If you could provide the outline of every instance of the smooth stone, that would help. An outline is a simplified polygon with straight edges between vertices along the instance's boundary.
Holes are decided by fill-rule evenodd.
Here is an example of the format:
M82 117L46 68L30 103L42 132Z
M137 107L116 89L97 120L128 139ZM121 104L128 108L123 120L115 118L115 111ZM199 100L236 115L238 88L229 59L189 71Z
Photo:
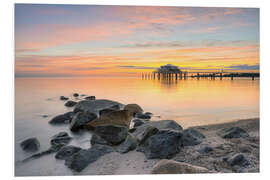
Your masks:
M37 138L34 137L32 138L27 139L20 143L21 148L25 151L32 152L38 151L40 147L40 143Z
M65 106L70 107L72 107L76 105L77 103L77 102L69 100L69 102L68 100L65 104Z
M73 95L74 97L78 97L80 95L78 93L74 93Z
M232 138L249 137L249 135L244 129L237 127L231 127L233 128L228 128L222 129L219 133L218 131L218 136L219 134L222 138L226 138L230 139Z
M68 145L70 146L65 146L63 147L56 153L55 158L58 159L65 160L77 152L81 150L81 148L79 147Z
M129 133L124 142L120 144L117 151L121 153L126 153L135 149L136 149L138 143L136 138L133 135Z
M143 114L152 116L154 114L150 112L146 112Z
M145 121L140 119L135 119L131 122L133 122L133 126L134 128L139 126L145 123Z
M249 165L250 164L248 160L245 156L246 155L242 154L238 153L240 154L236 154L229 158L227 158L223 159L231 166L236 166L245 167Z
M76 131L83 128L83 126L97 118L97 115L93 113L85 112L77 112L72 119L70 125L70 130L72 131Z
M65 132L61 132L57 134L52 137L50 142L52 146L64 146L68 144L71 140L72 138L68 135L69 134Z
M202 173L208 173L209 171L209 170L203 167L197 166L182 162L178 162L173 160L162 159L164 160L159 161L153 168L152 172L150 173L155 174L185 174Z
M146 120L151 119L151 116L150 115L137 113L135 117L141 119L148 119Z
M101 115L105 115L118 110L110 108L105 108L107 109L103 109L99 111L99 112L100 117Z
M60 96L60 100L68 100L69 98L64 96Z
M109 146L96 144L97 145L91 146L93 147L87 150L83 149L74 154L68 158L66 159L65 164L67 167L75 171L79 172L81 171L91 163L92 163L99 159L99 157L100 157L106 154L114 151L114 149L113 148Z
M173 120L161 120L159 121L151 121L146 123L147 125L151 125L151 126L155 127L160 130L165 129L177 130L178 131L183 130L183 128L177 123Z
M113 145L111 143L102 138L98 135L97 134L93 134L91 140L90 141L91 145L99 144L104 145Z
M96 100L96 97L94 96L88 96L83 99L87 100Z
M94 133L95 133L101 137L101 138L110 143L113 145L117 145L124 141L126 138L128 134L128 128L124 126L109 125L106 125L102 126L97 126L95 129Z
M192 146L197 145L201 143L205 137L203 134L196 130L192 128L189 128L183 131L183 136L181 140L183 146Z
M174 155L180 151L180 142L182 135L183 134L179 131L171 130L166 129L168 130L161 130L159 131L155 134L146 139L146 141L137 148L137 151L144 152L144 153L147 158L148 159L152 159L156 158L160 159L165 158L170 158Z
M128 104L124 106L124 110L127 110L131 112L134 112L134 115L132 116L135 116L135 114L141 113L139 114L143 113L143 109L137 104Z
M159 131L158 129L152 126L148 126L150 125L146 126L144 127L146 128L139 128L134 131L134 133L132 133L136 138L138 140L139 144L143 143L146 139L155 134Z
M63 114L62 114L55 117L48 122L51 124L65 124L69 123L72 119L74 115L74 113L72 112L68 112Z

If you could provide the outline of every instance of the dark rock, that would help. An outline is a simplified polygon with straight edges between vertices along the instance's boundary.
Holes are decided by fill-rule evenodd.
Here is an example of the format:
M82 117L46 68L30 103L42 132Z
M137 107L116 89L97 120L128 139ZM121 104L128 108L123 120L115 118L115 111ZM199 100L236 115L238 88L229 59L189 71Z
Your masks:
M138 140L139 144L142 144L146 139L155 134L158 132L158 129L154 127L150 126L146 126L143 128L137 128L133 134L136 138Z
M100 116L103 115L116 111L116 109L108 108L102 110L100 110L99 113Z
M89 96L85 97L85 100L96 100L96 97L94 96Z
M110 109L120 110L121 108L119 104L118 104L111 106Z
M148 125L155 127L160 130L165 129L178 130L176 131L183 130L183 128L177 123L173 120L161 120L159 121L152 121L145 123Z
M64 96L60 96L60 100L68 100L69 98Z
M78 97L80 95L78 93L74 93L73 95L74 97Z
M214 150L211 146L203 146L205 147L201 147L198 151L199 152L202 154L205 154L210 152Z
M145 121L138 119L134 119L133 122L133 127L137 127L145 123Z
M69 145L71 146L65 146L63 147L56 153L55 158L58 159L65 160L70 157L74 154L81 150L81 149L82 148L73 146Z
M135 116L137 114L142 114L143 113L143 109L137 104L128 104L124 106L124 110L128 110L129 112L133 112L134 113L133 116Z
M43 115L40 117L46 118L49 116L47 115Z
M154 114L150 112L146 112L143 114L151 116Z
M183 131L183 136L181 140L183 146L192 146L197 145L201 143L205 137L203 134L196 130L192 128L189 128Z
M120 144L118 148L118 152L123 153L127 153L129 151L136 149L138 142L137 144L137 140L132 134L128 134L128 135L123 143Z
M101 99L93 101L85 100L78 102L74 108L74 111L75 113L80 111L83 112L87 112L94 113L98 114L100 110L108 108L112 108L110 107L117 105L121 106L123 105L115 101L113 101L102 99Z
M109 142L108 142L102 138L98 135L97 134L93 134L91 140L90 139L91 145L99 144L104 145L113 145Z
M52 146L64 146L68 144L71 140L72 138L68 135L69 134L65 132L61 132L57 134L52 137L50 142Z
M131 133L135 132L136 128L132 127L134 128L129 129L128 132Z
M40 144L37 138L31 138L27 139L20 143L21 148L25 151L31 152L35 152L35 151L39 150L40 146Z
M151 119L151 116L146 114L137 113L135 117L141 119Z
M69 102L68 100L65 104L65 106L70 107L72 107L76 105L77 103L77 102L69 100Z
M80 95L81 97L88 96L86 94L82 94Z
M232 138L249 137L248 133L244 130L242 128L236 127L231 127L233 128L223 129L219 132L217 133L223 138L227 138L231 139Z
M69 112L62 114L55 117L50 121L48 122L51 124L65 124L69 123L72 119L74 115L74 113L72 112Z
M76 131L82 128L83 128L84 125L88 123L97 118L97 115L93 113L85 112L77 112L72 119L70 125L70 130L72 131Z
M119 144L125 140L128 134L128 128L123 126L111 125L106 125L102 126L98 126L96 127L94 132L101 137L101 138L114 145L118 145Z
M179 131L171 130L160 130L160 131L146 139L146 141L137 148L138 151L143 152L144 152L147 158L150 159L157 158L161 159L166 158L170 158L174 155L180 151L180 142L182 135L183 134Z
M91 148L87 150L83 149L74 154L70 157L66 159L65 164L66 166L75 171L79 172L81 171L91 163L95 162L98 158L106 154L114 151L114 149L113 148L109 146L96 144Z
M226 159L227 158L223 159L231 166L236 166L236 165L241 167L245 167L249 165L250 164L247 158L242 154L235 154L235 155L231 157Z

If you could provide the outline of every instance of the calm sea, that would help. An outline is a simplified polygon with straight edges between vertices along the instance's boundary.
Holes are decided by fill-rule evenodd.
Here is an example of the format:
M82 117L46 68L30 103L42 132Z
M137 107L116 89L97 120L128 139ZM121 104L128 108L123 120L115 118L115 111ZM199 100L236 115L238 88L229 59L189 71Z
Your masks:
M145 111L152 112L155 116L152 120L167 119L172 119L176 121L185 128L191 126L211 124L227 122L239 119L259 117L259 80L243 79L237 79L232 80L228 79L218 80L197 79L179 80L167 80L131 78L124 78L116 77L112 78L97 77L93 78L15 78L15 175L67 175L72 174L70 170L65 167L62 161L56 161L52 154L30 162L21 164L19 161L31 155L22 151L19 144L22 140L31 137L37 137L41 143L41 150L46 150L49 146L49 138L61 131L68 131L68 126L52 126L47 123L51 118L59 114L73 110L64 106L64 102L59 100L59 95L70 96L75 92L80 94L93 95L98 99L108 99L117 101L124 104L133 103L139 104ZM90 142L91 134L86 132L81 134L70 134L75 137L70 144L87 148L90 146ZM48 114L47 118L41 117Z

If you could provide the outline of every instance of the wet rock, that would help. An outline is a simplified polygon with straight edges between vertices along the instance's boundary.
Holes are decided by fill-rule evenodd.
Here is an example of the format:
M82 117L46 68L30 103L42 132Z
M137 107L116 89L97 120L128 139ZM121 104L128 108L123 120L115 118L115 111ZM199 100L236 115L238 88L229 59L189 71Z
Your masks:
M145 121L138 119L134 119L133 122L133 127L137 127L145 123Z
M203 134L196 130L192 128L189 128L183 131L183 136L181 140L183 146L192 146L197 145L201 143L205 137Z
M99 144L104 145L113 145L111 143L106 141L106 140L102 138L98 135L97 134L93 134L91 140L90 141L91 145Z
M55 117L50 121L48 122L51 124L65 124L69 123L72 119L74 115L74 113L72 112L69 112L62 114Z
M146 157L149 159L160 158L158 159L166 158L170 158L174 155L180 151L180 140L183 134L179 131L171 130L166 129L168 130L161 130L159 131L155 134L146 139L145 142L138 147L137 150L141 152L144 152Z
M38 151L40 147L40 144L37 138L33 137L35 138L31 138L27 139L20 143L21 148L25 151L32 152Z
M72 107L76 105L77 103L77 102L69 100L69 102L68 100L65 104L65 106L70 107Z
M94 113L98 114L100 110L108 108L112 108L111 107L116 105L123 106L122 104L115 101L112 101L103 99L99 99L94 101L85 100L78 102L74 108L74 111L75 113L80 111L81 112L87 112Z
M107 109L100 110L99 113L100 117L102 115L108 114L112 112L116 111L116 109L110 108L105 108Z
M135 115L135 114L139 114L143 113L143 109L137 104L127 104L124 108L124 110L127 110L131 112L134 112L134 117Z
M78 93L74 93L73 95L74 97L78 97L80 95Z
M132 133L136 138L138 140L139 144L142 144L146 139L155 134L158 132L158 129L152 126L147 125L147 126L142 127L144 128L138 128L133 132L135 133Z
M151 116L154 114L150 112L146 112L143 114Z
M70 157L74 154L81 150L81 149L82 148L73 146L69 145L71 146L65 146L63 147L56 153L55 158L58 159L65 160Z
M64 96L60 96L60 100L68 100L69 98Z
M238 127L234 127L230 128L222 129L219 133L218 131L218 135L219 135L223 138L227 138L231 139L232 138L249 137L248 133L243 129Z
M65 132L61 132L57 134L52 137L50 142L52 146L64 146L68 144L71 140L72 138L68 135L69 134Z
M94 133L95 133L101 137L101 138L110 143L113 145L117 145L124 141L126 138L128 134L128 128L123 126L109 125L106 125L102 126L97 126L95 129Z
M199 150L198 148L198 152L202 154L206 154L213 151L214 150L213 147L209 146L205 146L201 147Z
M178 131L183 130L183 128L177 123L173 120L161 120L159 121L152 121L145 123L148 125L155 127L160 130L165 129L177 130Z
M208 173L209 171L209 170L203 167L201 167L197 166L182 162L179 162L171 160L164 159L160 161L153 167L153 169L151 173L154 174L184 174L201 173Z
M137 113L135 117L141 119L147 119L147 120L151 119L151 116L146 114Z
M72 119L70 125L70 130L72 131L76 131L82 128L83 128L84 125L92 121L97 118L97 115L93 113L85 112L77 112Z
M124 142L120 144L118 148L118 152L123 153L127 153L129 151L136 149L138 143L136 138L131 134L129 133Z
M74 154L70 157L66 159L65 164L66 166L75 171L79 172L81 171L91 163L95 162L98 158L106 154L114 151L114 149L113 148L109 146L96 144L91 148L87 150L83 149Z
M94 96L89 96L85 97L85 100L96 100L96 97Z
M224 158L225 161L231 166L236 166L245 167L249 165L250 164L248 160L244 155L245 154L236 154L231 157L229 158Z

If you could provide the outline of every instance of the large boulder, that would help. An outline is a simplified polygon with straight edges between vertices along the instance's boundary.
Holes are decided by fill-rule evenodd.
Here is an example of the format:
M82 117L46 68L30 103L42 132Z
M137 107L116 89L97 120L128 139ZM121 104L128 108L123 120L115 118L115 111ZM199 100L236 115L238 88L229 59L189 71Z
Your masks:
M65 164L66 166L75 171L79 172L81 171L91 163L95 162L98 158L106 154L114 151L114 149L113 148L109 146L96 144L97 145L91 146L93 147L87 150L83 149L73 154L73 155L66 159Z
M218 131L218 136L219 134L222 138L226 138L230 139L232 138L249 137L249 134L243 129L239 127L230 127L232 128L228 128L222 129L219 133Z
M102 138L98 135L97 134L93 134L91 139L90 142L92 146L96 144L107 145L113 145L111 143Z
M170 158L174 155L180 151L180 142L182 135L183 134L179 131L171 130L166 129L168 130L161 130L159 131L155 134L146 139L145 142L138 147L137 150L141 152L144 152L147 158L150 159L158 158L159 159L166 158Z
M131 134L129 133L124 142L122 143L118 146L118 150L117 151L121 153L127 153L129 151L136 149L138 143L136 138Z
M115 111L117 111L117 109L109 108L105 108L107 109L103 109L99 111L99 116L105 115Z
M97 115L93 113L85 112L77 112L72 119L70 125L70 130L72 131L76 131L82 128L83 128L83 126L97 118Z
M63 114L62 114L55 117L50 121L48 122L51 124L55 124L53 125L60 124L65 124L69 123L72 119L74 115L74 113L72 112L68 112Z
M129 127L132 119L133 118L132 113L131 113L127 110L116 110L118 111L109 112L111 113L101 115L100 117L93 120L86 124L85 127L86 129L90 129L90 130L98 126L109 125L116 125Z
M197 145L201 143L205 137L204 135L197 130L192 128L189 128L183 131L183 136L181 140L183 146L192 146Z
M123 126L111 125L106 125L102 126L97 126L95 129L94 133L95 133L103 139L108 142L112 144L113 145L117 145L124 141L126 138L128 134L128 128Z
M78 103L77 102L70 100L66 102L65 105L65 106L69 107L73 107L74 106Z
M224 158L225 161L231 166L236 166L245 167L249 165L250 164L248 160L245 156L246 155L242 154L238 153L240 154L236 154L231 157L227 158Z
M72 156L74 154L81 150L81 148L79 147L77 147L69 145L70 146L65 146L63 147L56 153L55 158L58 159L65 160Z
M159 121L151 121L146 123L147 125L151 125L151 126L155 127L160 130L165 129L177 130L178 131L183 130L183 128L177 123L173 120L161 120Z
M40 147L40 144L37 138L34 137L32 138L27 139L20 143L21 148L25 151L32 152L38 151Z
M87 112L94 113L98 114L99 111L106 108L110 108L116 105L123 106L122 104L115 101L113 101L102 99L97 99L99 100L94 100L88 101L90 100L85 100L78 102L74 108L74 112L79 112L79 111L83 112Z
M135 136L139 143L140 144L142 144L146 139L155 134L158 132L158 129L152 126L148 125L146 126L141 127L143 128L139 128L135 129L135 130L132 134Z
M127 110L134 113L133 116L137 115L135 114L139 114L143 113L143 109L137 104L127 104L124 108L124 110Z
M152 174L184 174L201 173L208 173L209 171L209 170L203 167L201 167L197 166L182 162L178 162L173 160L171 160L164 159L160 161L153 167Z

